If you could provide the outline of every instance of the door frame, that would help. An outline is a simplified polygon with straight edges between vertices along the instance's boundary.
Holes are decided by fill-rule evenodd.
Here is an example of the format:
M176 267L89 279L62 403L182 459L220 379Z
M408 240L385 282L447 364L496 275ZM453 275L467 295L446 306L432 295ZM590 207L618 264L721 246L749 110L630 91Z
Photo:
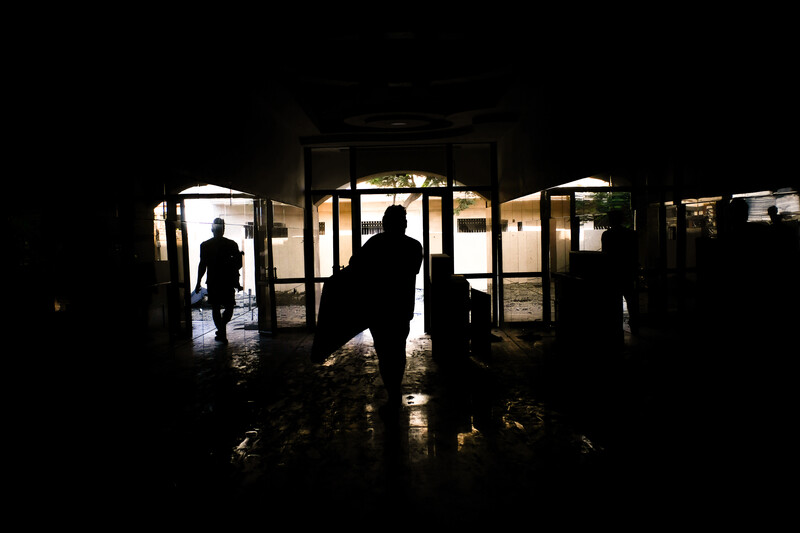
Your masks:
M452 257L454 253L454 219L452 198L454 192L478 192L490 199L492 212L491 238L492 246L491 268L489 273L468 273L463 276L468 279L486 278L491 280L494 288L492 291L493 313L495 323L502 319L502 286L498 281L502 270L501 259L502 255L498 247L500 230L498 192L496 172L493 172L491 185L470 186L454 185L451 161L446 175L447 183L445 187L401 188L402 193L421 193L423 224L423 278L424 324L427 332L430 325L430 248L429 235L430 223L429 202L431 197L442 197L442 252ZM351 203L352 250L354 254L361 246L361 197L365 195L386 194L387 189L357 189L358 177L351 173L350 189L314 189L310 180L311 169L307 167L306 208L307 221L312 215L312 209L316 208L314 197L331 197L333 202L333 260L334 268L343 266L339 245L339 199L349 198ZM306 255L307 263L311 257L312 266L306 270L307 278L314 281L307 290L307 300L313 307L307 312L312 318L315 313L315 283L324 283L329 275L314 277L313 272L314 242L307 222L306 229L312 251ZM306 164L310 166L310 157L307 157ZM313 323L309 320L309 325L313 327Z
M272 200L263 197L253 198L254 212L254 264L256 275L256 302L258 310L258 332L264 334L274 334L277 329L277 308L275 294L275 277L272 245L274 220Z
M180 335L190 335L192 330L191 295L194 287L191 282L196 272L191 272L189 253L190 244L185 209L185 199L195 200L232 199L253 201L254 258L250 261L256 272L256 298L259 309L259 325L262 319L258 288L260 278L259 249L260 245L258 237L258 211L259 201L267 201L265 198L242 192L234 193L181 193L165 195L165 200L168 206L167 221L172 221L175 227L180 227L182 234L183 246L182 250L183 282L180 281L179 270L179 263L172 258L177 256L177 246L175 241L174 232L167 231L168 257L170 261L171 277L174 281L170 303L170 309L178 309L183 313L186 326L181 328L178 323L178 318L173 319L173 328L179 328ZM184 288L184 299L180 298L179 288ZM275 316L277 310L272 310L266 315L271 317ZM274 302L274 293L270 299Z
M168 312L170 334L178 338L191 336L192 325L191 298L192 289L188 245L189 247L187 224L185 214L184 195L166 195L163 201L166 205L166 216L165 221L167 249L167 260L169 265ZM181 234L181 250L178 249L177 236L179 230Z

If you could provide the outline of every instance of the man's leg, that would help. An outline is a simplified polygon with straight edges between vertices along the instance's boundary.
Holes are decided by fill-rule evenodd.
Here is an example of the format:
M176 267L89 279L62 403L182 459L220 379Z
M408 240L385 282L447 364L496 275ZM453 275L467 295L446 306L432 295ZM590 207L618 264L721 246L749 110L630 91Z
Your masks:
M383 353L379 355L379 368L388 396L388 404L392 407L399 407L401 404L402 393L401 388L405 369L406 361L404 346L399 349L395 346L391 351L387 350Z
M639 321L640 317L638 295L633 284L632 283L626 285L623 290L623 296L627 306L629 317L629 323L632 334L636 335L639 331Z
M402 400L402 382L404 375L406 363L406 341L408 333L408 327L372 330L375 347L379 362L379 369L388 397L388 406L392 408L399 408Z
M222 316L222 321L225 326L231 321L233 314L235 305L234 303L230 303L225 306L225 310Z
M224 294L219 306L216 307L217 314L215 318L215 324L217 327L216 339L227 343L227 324L231 321L235 305L235 299L233 289L229 291L225 290ZM224 306L224 311L220 310Z
M215 336L216 340L223 342L227 342L226 329L227 322L224 317L227 312L227 306L224 315L221 309L222 305L218 304L212 304L212 315L214 323L217 329Z
M221 306L217 303L212 303L212 319L218 331L225 326L222 325Z

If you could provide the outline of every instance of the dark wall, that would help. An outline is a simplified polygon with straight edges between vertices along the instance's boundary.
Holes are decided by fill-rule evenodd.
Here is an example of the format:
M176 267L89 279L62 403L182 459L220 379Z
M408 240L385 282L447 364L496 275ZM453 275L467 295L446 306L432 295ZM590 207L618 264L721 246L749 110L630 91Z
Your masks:
M525 51L526 56L518 61L518 85L510 95L507 103L522 110L522 118L502 139L500 145L500 175L504 199L520 191L524 194L598 173L614 173L655 185L678 185L688 197L788 187L792 168L790 138L781 124L796 113L790 91L784 33L777 28L766 37L751 28L719 25L698 13L696 20L668 21L644 21L585 34L580 40L569 33Z
M136 179L165 184L175 192L187 184L210 183L276 199L291 204L301 205L304 180L303 152L298 139L315 132L314 128L295 102L268 74L256 75L245 65L228 65L194 69L190 64L171 70L162 78L156 77L158 87L149 87L141 96L142 102L138 110L124 115L126 120L117 125L124 131L119 147L129 155L125 159L137 169Z

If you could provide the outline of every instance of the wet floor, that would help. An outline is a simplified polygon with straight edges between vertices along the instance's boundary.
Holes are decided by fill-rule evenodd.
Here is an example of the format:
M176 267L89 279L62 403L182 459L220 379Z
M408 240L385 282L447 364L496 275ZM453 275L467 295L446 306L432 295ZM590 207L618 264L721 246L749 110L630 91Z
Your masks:
M377 412L385 398L369 333L362 333L321 366L307 361L313 337L302 331L263 336L249 326L245 315L229 326L229 344L216 343L212 330L151 359L151 366L136 391L136 419L122 421L129 442L119 448L117 482L126 486L129 501L199 516L212 511L229 517L328 525L396 526L503 524L534 523L546 519L593 521L602 516L616 521L658 516L674 519L688 510L707 509L719 487L742 472L726 460L706 460L731 441L709 440L690 389L674 357L683 339L661 332L626 338L617 349L578 354L564 352L551 329L537 324L495 330L490 352L443 361L433 358L430 337L417 330L409 341L404 403L398 423L386 424Z

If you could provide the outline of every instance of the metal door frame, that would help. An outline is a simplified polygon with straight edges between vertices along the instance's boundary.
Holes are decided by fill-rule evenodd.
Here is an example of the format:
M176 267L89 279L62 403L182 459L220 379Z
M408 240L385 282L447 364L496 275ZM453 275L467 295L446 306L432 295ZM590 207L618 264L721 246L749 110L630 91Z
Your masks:
M192 289L188 247L189 246L184 199L183 195L168 195L164 198L167 208L165 223L167 246L167 256L170 272L170 281L168 293L169 325L170 334L179 337L190 336L192 331L191 294ZM177 230L181 231L182 248L180 257L178 256L177 239ZM180 289L184 289L183 298L181 298ZM184 281L180 281L182 275Z
M494 321L497 325L502 317L502 256L500 246L500 232L497 165L497 148L495 143L487 143L491 145L490 185L470 186L455 186L453 144L446 144L446 186L433 188L403 188L402 193L421 193L423 204L423 244L424 292L423 297L425 304L424 316L426 331L430 323L429 286L430 247L429 240L429 196L440 196L442 200L442 252L452 257L454 253L454 217L452 207L453 192L459 191L480 192L490 198L492 213L491 239L492 245L491 270L485 274L465 274L466 278L488 278L493 282L492 301ZM352 249L354 254L361 247L361 196L372 194L386 194L387 190L367 189L358 189L357 184L359 177L356 172L357 148L350 147L349 181L350 189L315 189L313 185L311 162L311 148L305 148L306 220L312 217L313 196L331 196L333 200L333 266L342 266L339 247L339 199L351 198ZM307 279L313 280L307 292L307 301L313 306L315 299L315 283L323 283L328 276L314 277L312 268L307 266ZM315 252L310 226L307 222L306 229L311 248L311 261ZM312 318L315 311L314 307L308 313ZM310 257L307 253L307 265Z

